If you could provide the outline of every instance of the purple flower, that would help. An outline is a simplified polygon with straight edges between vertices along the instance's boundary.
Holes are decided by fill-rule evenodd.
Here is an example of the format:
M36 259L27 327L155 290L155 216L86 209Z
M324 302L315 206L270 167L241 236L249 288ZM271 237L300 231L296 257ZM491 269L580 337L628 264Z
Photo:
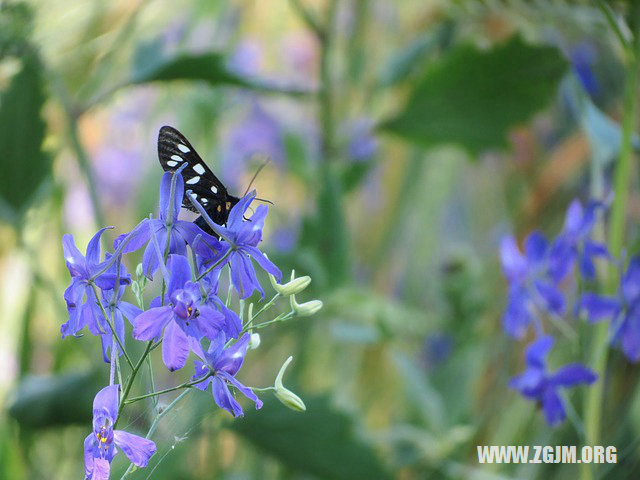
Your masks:
M585 311L590 322L594 323L606 319L612 319L612 343L620 345L625 355L630 361L635 362L640 361L640 256L632 257L626 272L622 277L620 287L617 296L604 296L589 292L582 295L578 306Z
M151 278L162 260L159 256L155 245L152 239L152 231L156 237L162 254L169 237L169 253L181 255L186 255L186 244L192 244L197 236L201 235L199 244L209 244L213 249L219 248L217 239L201 230L197 225L191 222L178 220L178 212L181 206L184 193L183 177L179 174L175 174L175 179L172 173L166 172L162 179L160 193L160 219L148 218L139 223L130 234L131 238L123 253L128 253L137 250L146 245L142 263L144 272L147 277ZM122 235L114 242L116 247L127 235ZM171 189L172 181L175 181L173 197L171 195Z
M235 344L225 348L225 337L221 333L212 341L207 352L194 348L195 353L205 362L194 361L195 373L191 380L196 380L204 377L209 371L212 375L194 386L205 391L211 383L212 391L215 402L220 407L230 412L236 417L243 415L243 410L229 389L229 385L233 386L249 399L255 403L256 409L260 409L263 403L252 390L238 381L235 376L241 367L245 357L250 337L246 332Z
M523 373L511 379L509 386L519 391L524 397L538 402L543 408L547 423L552 426L561 422L565 419L566 413L562 400L557 391L561 388L566 388L575 386L579 384L591 384L596 381L597 376L592 370L578 363L567 364L553 373L546 372L546 356L553 346L554 340L552 336L542 336L527 347L525 359L527 367Z
M239 178L242 169L248 159L257 154L268 157L278 166L282 167L286 157L284 143L284 139L281 127L273 116L268 113L264 108L254 101L248 113L240 124L234 125L224 142L223 151L223 167L226 178L235 179Z
M108 480L110 472L110 464L117 452L116 446L121 448L125 454L133 464L139 467L146 467L150 458L156 451L156 446L153 441L121 430L112 430L118 416L118 395L120 386L116 384L104 388L97 393L93 405L93 432L86 437L84 445L85 478L92 480Z
M570 205L567 211L563 232L559 236L556 242L556 247L562 253L558 253L559 263L558 268L567 273L577 260L580 274L587 280L594 280L596 273L594 259L598 257L609 258L607 247L603 244L592 240L591 236L596 220L597 209L605 207L601 202L590 201L585 209L577 198Z
M532 233L526 238L524 246L524 256L519 250L514 236L503 236L500 247L500 253L503 270L509 284L508 303L503 318L503 327L508 334L516 338L522 338L532 320L537 319L539 314L546 312L551 314L562 315L565 310L565 298L558 285L566 272L563 267L563 250L555 245L549 246L547 241L541 233L536 231Z
M265 271L273 275L280 281L282 272L255 246L262 240L262 231L268 210L267 205L259 205L250 219L243 221L244 215L256 195L255 190L241 199L232 209L229 215L226 227L214 224L212 229L225 240L222 243L224 252L231 251L226 261L230 264L232 282L241 299L248 298L256 289L264 296L264 292L257 278L252 259L256 261ZM203 263L203 268L212 261L216 261L219 257L216 251L215 257Z
M573 71L579 80L585 90L589 95L593 96L598 94L600 90L599 83L593 69L597 55L595 48L590 43L581 43L570 50L569 55L572 65Z
M237 338L242 328L242 322L238 315L224 304L217 295L219 282L219 277L221 270L217 268L201 279L200 283L202 296L202 303L218 310L224 317L225 328L224 330L227 335L227 341L231 338Z
M201 304L201 295L199 283L191 281L191 271L188 261L185 257L177 255L170 255L167 264L167 268L171 273L167 292L168 304L161 306L155 306L137 316L134 320L133 337L137 339L146 341L159 338L163 332L162 354L163 360L168 369L172 371L182 368L185 364L191 348L192 339L199 340L204 336L210 339L216 338L219 332L228 330L223 314L208 305Z
M61 326L62 337L75 334L87 325L92 335L99 335L105 333L100 321L102 317L91 282L103 290L114 289L118 278L114 264L111 268L94 278L95 274L101 271L109 260L101 262L100 239L106 227L99 230L92 238L87 247L86 256L83 256L76 246L72 235L66 233L63 237L62 243L66 265L72 277L71 283L65 291L64 296L69 315L69 320ZM130 276L121 271L119 281L122 286L130 283Z
M356 162L363 162L371 160L376 154L378 150L378 141L372 134L373 123L371 119L365 118L359 118L351 123L347 128L350 137L348 142L347 149L349 158Z

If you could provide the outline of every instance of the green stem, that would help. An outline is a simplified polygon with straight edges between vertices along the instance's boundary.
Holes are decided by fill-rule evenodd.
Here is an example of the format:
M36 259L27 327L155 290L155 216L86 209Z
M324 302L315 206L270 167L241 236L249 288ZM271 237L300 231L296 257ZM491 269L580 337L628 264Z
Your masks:
M252 329L260 329L275 323L286 321L294 317L296 313L292 312L287 312L289 313L279 315L275 318L269 321L264 322L250 327ZM240 334L241 335L250 329L246 325L242 330Z
M154 345L153 339L147 343L145 350L139 360L133 368L131 373L124 388L122 397L121 398L117 417L114 423L113 428L115 429L116 426L121 417L121 414L127 399L136 376L138 372L145 360Z
M621 145L618 163L615 169L614 186L615 197L612 207L609 235L609 248L613 257L620 258L622 251L625 233L625 217L629 191L629 183L633 154L631 140L636 128L636 120L637 108L636 95L638 79L638 63L640 47L640 35L635 34L633 48L625 48L627 59ZM609 339L607 323L602 323L595 326L594 338L591 347L591 357L592 367L598 375L598 381L588 390L585 407L585 445L598 445L601 441L601 431L602 411ZM615 266L611 265L608 272L607 283L607 292L615 292L619 280ZM595 468L585 465L582 470L582 479L589 480L594 478Z
M187 395L192 391L188 389L183 392L177 397L164 409L158 414L152 423L145 437L145 438L149 439L153 434L157 428L159 421L181 401ZM131 471L134 465L132 462L122 476L120 480L123 480Z
M261 314L273 305L278 298L280 297L280 293L276 293L258 312L251 316L252 317L247 320L247 322L244 327L248 329L252 324L255 319Z
M112 333L116 340L119 347L123 353L123 355L132 369L134 368L133 364L120 339L116 333L114 326L109 317L100 300L97 286L93 283L91 283L92 288L96 297L96 301L100 308L102 313L110 328Z
M126 400L125 403L130 404L147 398L152 397L171 392L177 390L191 387L202 382L214 374L210 372L201 378L194 380L190 382L186 382L180 385L166 389L152 392L147 394L131 398Z
M220 265L229 257L233 250L232 248L229 248L221 258L216 261L213 265L208 268L201 274L197 277L196 281L202 280L201 279Z

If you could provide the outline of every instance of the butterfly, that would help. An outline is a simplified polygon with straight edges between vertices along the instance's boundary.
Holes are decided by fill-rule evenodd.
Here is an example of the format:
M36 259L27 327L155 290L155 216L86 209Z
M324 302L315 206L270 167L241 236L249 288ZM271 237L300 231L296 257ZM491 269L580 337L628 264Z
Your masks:
M182 171L185 187L185 192L182 202L182 207L197 213L197 211L188 198L187 190L192 190L191 196L200 203L215 224L225 225L232 207L239 202L240 198L230 195L224 185L213 173L183 134L173 127L164 126L159 130L158 143L158 155L160 163L165 172L174 172L184 163L188 164ZM194 223L207 233L214 234L201 215Z

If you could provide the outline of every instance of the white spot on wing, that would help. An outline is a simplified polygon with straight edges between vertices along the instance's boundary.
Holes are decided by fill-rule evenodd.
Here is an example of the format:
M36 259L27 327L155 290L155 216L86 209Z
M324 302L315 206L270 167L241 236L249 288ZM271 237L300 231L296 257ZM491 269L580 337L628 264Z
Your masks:
M185 183L190 185L197 184L200 179L200 177L198 176L194 176L185 182Z
M213 184L210 188L213 193L216 194L218 193L218 190L216 186L214 185Z
M197 173L201 175L205 173L205 169L204 168L201 164L197 164L193 166L193 168Z
M195 199L197 199L197 194L196 194L192 192L191 192L190 196Z
M174 167L176 166L178 162L170 160L166 162L169 167Z
M190 152L190 149L186 146L182 144L178 144L177 146L180 151L184 153L186 153Z
M172 155L170 158L175 161L179 163L180 161L181 163L183 159L180 156L176 155Z
M203 204L207 204L208 203L208 199L206 198L202 198L202 202Z

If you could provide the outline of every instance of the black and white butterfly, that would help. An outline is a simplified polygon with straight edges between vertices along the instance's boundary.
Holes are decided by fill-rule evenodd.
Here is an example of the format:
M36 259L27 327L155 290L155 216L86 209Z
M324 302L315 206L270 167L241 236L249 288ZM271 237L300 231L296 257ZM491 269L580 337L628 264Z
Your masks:
M158 156L163 169L169 172L173 172L186 162L187 166L182 170L185 192L182 202L182 207L197 213L197 211L187 196L187 190L192 190L191 194L204 208L207 213L215 223L222 225L226 224L230 211L238 202L239 198L229 194L226 188L210 169L198 154L187 139L175 128L168 126L164 126L159 130L158 143ZM214 234L201 216L194 222L207 233Z

